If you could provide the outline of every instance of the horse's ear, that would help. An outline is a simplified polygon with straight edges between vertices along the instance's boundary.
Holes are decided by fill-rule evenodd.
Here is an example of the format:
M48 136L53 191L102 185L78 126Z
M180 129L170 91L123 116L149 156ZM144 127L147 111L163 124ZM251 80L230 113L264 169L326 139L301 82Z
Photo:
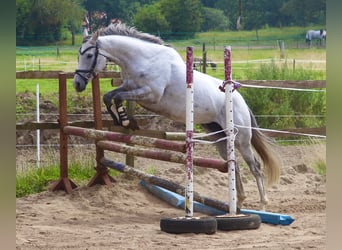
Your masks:
M88 41L90 39L91 39L92 36L88 35L88 36L83 37L83 39L82 43L84 43Z
M90 42L94 44L96 44L96 42L99 36L99 31L95 31L97 32L94 32L91 38L91 41Z

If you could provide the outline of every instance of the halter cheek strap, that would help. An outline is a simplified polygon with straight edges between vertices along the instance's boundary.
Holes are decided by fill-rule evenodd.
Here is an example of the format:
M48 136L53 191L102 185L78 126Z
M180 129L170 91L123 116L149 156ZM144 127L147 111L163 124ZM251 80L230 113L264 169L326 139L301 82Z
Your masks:
M95 48L95 58L90 69L77 69L74 73L81 77L84 81L88 81L90 77L90 73L93 77L96 77L97 73L96 75L95 70L94 72L97 62L98 55L99 53L99 49L97 43L95 46L91 46L87 48L83 51L82 52L80 47L79 52L79 54L82 55L88 51L90 49ZM85 75L80 73L86 73Z

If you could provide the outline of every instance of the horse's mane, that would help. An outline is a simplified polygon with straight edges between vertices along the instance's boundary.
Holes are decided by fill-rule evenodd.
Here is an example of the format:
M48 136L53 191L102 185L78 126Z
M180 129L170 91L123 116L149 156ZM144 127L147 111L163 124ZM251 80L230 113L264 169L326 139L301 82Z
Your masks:
M112 35L116 35L132 37L136 38L153 43L164 45L164 41L160 38L156 36L138 31L135 27L125 25L124 23L114 23L103 29L99 30L99 35L101 36Z

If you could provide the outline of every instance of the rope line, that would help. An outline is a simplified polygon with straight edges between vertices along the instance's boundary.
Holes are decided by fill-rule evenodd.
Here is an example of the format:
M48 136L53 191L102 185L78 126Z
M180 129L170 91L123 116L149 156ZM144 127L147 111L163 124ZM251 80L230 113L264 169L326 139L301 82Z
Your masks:
M235 141L235 137L238 133L238 127L241 128L245 128L263 131L270 132L280 133L285 134L290 134L294 135L311 137L322 138L326 139L326 135L322 135L303 133L277 130L261 128L257 127L251 127L249 126L237 125L235 123L234 128L236 131L234 134L234 139ZM227 130L228 129L225 129L221 130L210 133L197 136L191 141L193 142L207 144L214 144L224 140L228 139L228 136L220 138L214 141L210 141L197 139L195 138L202 138L217 134L222 132L226 132Z
M240 87L255 88L264 88L273 89L288 90L299 91L316 92L326 92L326 90L307 89L292 88L286 87L280 87L270 86L254 85L250 85L242 84L236 81L232 80L232 81L234 84L234 89L236 89Z

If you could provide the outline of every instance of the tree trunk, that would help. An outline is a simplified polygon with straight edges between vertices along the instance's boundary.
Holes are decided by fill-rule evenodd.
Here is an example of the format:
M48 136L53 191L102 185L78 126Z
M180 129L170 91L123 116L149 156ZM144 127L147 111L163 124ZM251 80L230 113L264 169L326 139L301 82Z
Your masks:
M75 45L75 31L73 28L71 32L72 36L72 45Z
M256 29L256 39L258 42L259 38L258 33L258 29Z

